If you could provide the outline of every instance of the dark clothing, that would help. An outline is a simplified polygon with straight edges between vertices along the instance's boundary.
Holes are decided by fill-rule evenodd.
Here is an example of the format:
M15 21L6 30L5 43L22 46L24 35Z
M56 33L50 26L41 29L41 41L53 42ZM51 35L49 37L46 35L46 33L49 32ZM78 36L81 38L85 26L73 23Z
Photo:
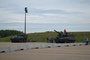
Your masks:
M51 44L52 42L53 44L53 38L50 37L49 39Z
M49 43L49 38L47 38L47 43Z
M61 39L63 36L63 32L60 32Z

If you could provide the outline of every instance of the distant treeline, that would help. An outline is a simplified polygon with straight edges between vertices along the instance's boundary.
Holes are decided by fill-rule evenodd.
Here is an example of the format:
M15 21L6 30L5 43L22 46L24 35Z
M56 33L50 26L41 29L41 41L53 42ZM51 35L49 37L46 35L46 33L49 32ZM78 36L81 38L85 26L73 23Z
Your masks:
M5 37L12 36L18 34L23 33L23 32L15 30L0 30L0 38Z

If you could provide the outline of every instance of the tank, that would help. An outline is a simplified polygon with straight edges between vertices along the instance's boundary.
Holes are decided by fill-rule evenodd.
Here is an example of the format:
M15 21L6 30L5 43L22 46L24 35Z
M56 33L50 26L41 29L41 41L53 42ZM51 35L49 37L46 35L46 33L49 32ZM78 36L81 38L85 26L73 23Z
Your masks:
M26 34L22 33L11 37L10 39L12 43L20 43L25 42L29 42L29 41Z
M55 30L54 30L57 34L58 32L58 34L55 39L55 42L58 43L74 43L76 39L75 40L75 35L72 33L63 32L65 33L61 32L63 31L59 32Z

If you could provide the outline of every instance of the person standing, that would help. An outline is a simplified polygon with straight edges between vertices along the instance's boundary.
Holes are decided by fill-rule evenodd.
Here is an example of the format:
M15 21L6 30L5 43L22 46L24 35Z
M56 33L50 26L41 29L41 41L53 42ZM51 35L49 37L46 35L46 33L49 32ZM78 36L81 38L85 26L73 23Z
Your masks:
M64 29L64 35L66 38L67 34L66 29Z
M50 37L49 38L50 43L53 43L53 39L54 38Z
M89 41L87 36L85 39L85 45L88 45Z
M64 29L64 33L66 33L66 29Z
M49 38L47 36L47 43L49 43Z

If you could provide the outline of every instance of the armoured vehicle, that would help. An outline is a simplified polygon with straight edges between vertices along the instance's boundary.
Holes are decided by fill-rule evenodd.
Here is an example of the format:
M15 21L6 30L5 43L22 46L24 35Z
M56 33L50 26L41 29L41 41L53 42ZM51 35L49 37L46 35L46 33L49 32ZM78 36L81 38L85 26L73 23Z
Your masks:
M55 30L54 31L58 33L57 37L55 38L55 42L58 43L74 43L75 41L75 35L71 33L71 34L66 32L65 30L64 34L61 30L61 32L59 32Z
M22 34L20 34L13 36L10 38L11 42L15 43L28 42L29 41L26 34L20 33Z

